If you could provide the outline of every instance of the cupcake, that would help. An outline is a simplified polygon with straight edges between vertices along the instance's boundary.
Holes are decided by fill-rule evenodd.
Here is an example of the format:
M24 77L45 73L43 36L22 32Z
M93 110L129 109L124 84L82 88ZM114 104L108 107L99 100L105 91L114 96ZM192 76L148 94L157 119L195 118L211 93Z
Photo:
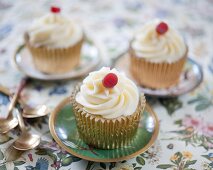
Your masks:
M88 76L84 79L82 84L76 88L72 95L71 99L74 112L80 137L82 138L84 142L91 146L95 148L106 149L111 149L123 147L128 146L133 139L137 131L138 125L145 106L145 98L143 94L139 94L137 87L134 83L123 74L118 72L116 69L112 69L104 67L98 71L91 72Z
M26 45L30 52L32 56L34 65L36 69L42 72L51 74L60 73L65 73L71 70L79 64L80 60L80 54L83 41L83 31L81 27L76 23L65 17L60 14L60 8L52 7L50 13L34 21L27 31L25 35L25 39Z
M160 22L159 20L155 20L148 23L137 32L134 37L130 44L130 51L129 49L130 57L130 71L137 82L141 85L156 89L159 88L165 88L169 87L178 83L184 64L186 60L188 50L186 44L181 36L172 26L168 26L166 22Z

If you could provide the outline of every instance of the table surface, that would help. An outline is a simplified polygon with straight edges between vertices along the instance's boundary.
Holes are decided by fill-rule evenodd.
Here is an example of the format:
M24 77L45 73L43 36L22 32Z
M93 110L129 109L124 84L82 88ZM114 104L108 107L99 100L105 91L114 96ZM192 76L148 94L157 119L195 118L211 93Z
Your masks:
M101 51L105 65L109 65L111 60L128 48L128 42L131 38L133 32L145 22L157 17L158 18L167 20L175 26L184 36L189 47L189 52L193 59L202 65L204 73L204 81L196 90L192 92L173 99L161 99L147 98L159 118L160 124L160 132L157 141L149 150L133 159L121 162L113 163L95 163L80 159L76 159L61 149L53 140L50 134L48 126L48 117L34 120L27 120L28 125L30 125L32 131L41 135L43 141L37 149L26 152L16 161L2 164L6 148L16 139L19 133L18 129L14 130L7 134L0 136L0 169L25 169L29 170L34 169L40 170L51 169L93 170L100 169L111 169L115 170L126 169L132 169L136 170L143 169L185 169L183 170L195 169L199 170L204 169L208 170L213 168L213 85L213 50L212 46L213 42L213 0L198 1L170 0L153 1L155 0L143 1L137 0L133 1L129 0L81 1L59 1L63 12L79 22L84 28L88 35L94 39ZM0 0L0 84L9 88L13 91L20 80L24 75L16 70L11 62L16 48L23 43L23 34L26 29L34 18L44 15L52 4L50 0L40 1L27 0L29 1L20 0L15 2L11 0ZM70 95L74 85L79 80L44 82L35 80L24 90L21 97L29 104L33 106L40 104L45 104L53 109L61 100ZM0 112L5 111L7 102L4 96L0 94Z

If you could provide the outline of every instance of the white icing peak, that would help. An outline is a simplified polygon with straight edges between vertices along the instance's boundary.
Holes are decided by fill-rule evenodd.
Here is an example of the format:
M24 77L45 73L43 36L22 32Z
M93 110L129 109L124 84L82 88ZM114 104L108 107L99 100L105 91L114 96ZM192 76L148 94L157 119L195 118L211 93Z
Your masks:
M184 41L181 35L174 29L169 25L169 29L165 33L160 35L160 34L156 32L156 28L161 21L157 20L153 20L155 21L149 22L142 27L135 35L132 43L131 46L135 52L138 57L142 57L148 61L156 63L165 62L171 63L176 61L183 57L185 54L187 49Z
M66 48L73 45L81 40L83 36L83 32L80 26L69 19L65 17L64 17L60 14L52 13L50 13L34 21L30 28L28 30L29 39L30 43L36 47L44 46L50 48Z
M103 118L110 119L116 118L122 116L127 116L132 114L135 112L139 102L139 93L136 85L129 79L125 75L120 73L115 69L110 70L108 67L104 67L98 71L91 72L88 76L84 79L79 91L76 96L76 101L83 106L83 109L89 113L102 116ZM113 73L117 75L118 79L118 83L112 88L105 88L102 83L103 78L109 73Z

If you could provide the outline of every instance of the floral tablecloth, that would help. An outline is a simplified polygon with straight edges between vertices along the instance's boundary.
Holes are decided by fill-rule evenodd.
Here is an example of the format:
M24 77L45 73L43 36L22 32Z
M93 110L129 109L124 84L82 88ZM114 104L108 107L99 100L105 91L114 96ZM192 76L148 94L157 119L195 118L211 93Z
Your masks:
M157 140L153 146L146 152L130 160L113 163L99 163L89 162L73 156L67 153L58 146L53 140L50 134L48 126L48 117L36 119L26 120L32 131L42 136L42 142L38 148L26 152L16 161L4 163L4 154L6 149L17 137L19 133L18 128L5 135L0 135L0 169L16 170L20 169L33 170L58 169L84 170L109 169L116 170L163 169L190 170L194 169L199 170L208 170L213 169L213 58L213 0L187 0L166 0L156 1L152 0L146 1L134 0L106 0L104 1L92 0L85 1L81 0L65 1L37 0L21 0L17 1L7 0L0 0L0 84L9 88L13 91L20 80L24 75L15 69L12 62L13 55L16 48L23 43L23 33L34 18L44 15L52 4L60 4L64 13L81 23L88 35L94 39L99 46L104 61L104 65L110 65L110 61L124 51L128 47L128 43L134 30L147 21L154 18L166 19L178 28L184 36L189 47L190 56L199 63L201 64L204 72L204 82L194 91L176 98L168 99L147 98L149 102L159 117L160 125L160 132ZM29 104L33 106L40 104L46 104L52 109L64 98L70 95L73 87L79 80L44 82L34 80L23 92L21 97ZM0 112L5 111L8 100L3 94L0 94Z

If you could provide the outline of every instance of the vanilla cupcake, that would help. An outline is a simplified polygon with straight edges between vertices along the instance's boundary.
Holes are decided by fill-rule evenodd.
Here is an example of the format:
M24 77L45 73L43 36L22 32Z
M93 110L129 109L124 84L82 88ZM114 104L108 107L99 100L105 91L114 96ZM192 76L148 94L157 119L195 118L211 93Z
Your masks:
M35 67L40 71L46 73L65 73L71 70L79 64L80 60L80 54L83 41L83 32L81 27L76 23L67 18L60 14L60 8L52 7L50 13L34 21L27 31L25 35L25 41L28 48L32 56Z
M133 76L140 85L146 86L152 88L165 88L169 87L178 83L187 55L187 47L182 37L172 26L168 26L165 22L160 22L159 20L155 20L148 23L137 32L134 37L130 45L130 51L129 49L131 65L130 66L130 70Z
M71 98L73 109L74 111L78 129L80 136L87 144L96 148L107 149L111 149L118 148L129 145L129 143L133 140L137 130L139 122L145 106L145 98L143 94L139 94L137 87L134 83L123 74L119 73L116 69L109 70L111 69L104 67L98 71L91 72L83 81L80 87L76 88Z

